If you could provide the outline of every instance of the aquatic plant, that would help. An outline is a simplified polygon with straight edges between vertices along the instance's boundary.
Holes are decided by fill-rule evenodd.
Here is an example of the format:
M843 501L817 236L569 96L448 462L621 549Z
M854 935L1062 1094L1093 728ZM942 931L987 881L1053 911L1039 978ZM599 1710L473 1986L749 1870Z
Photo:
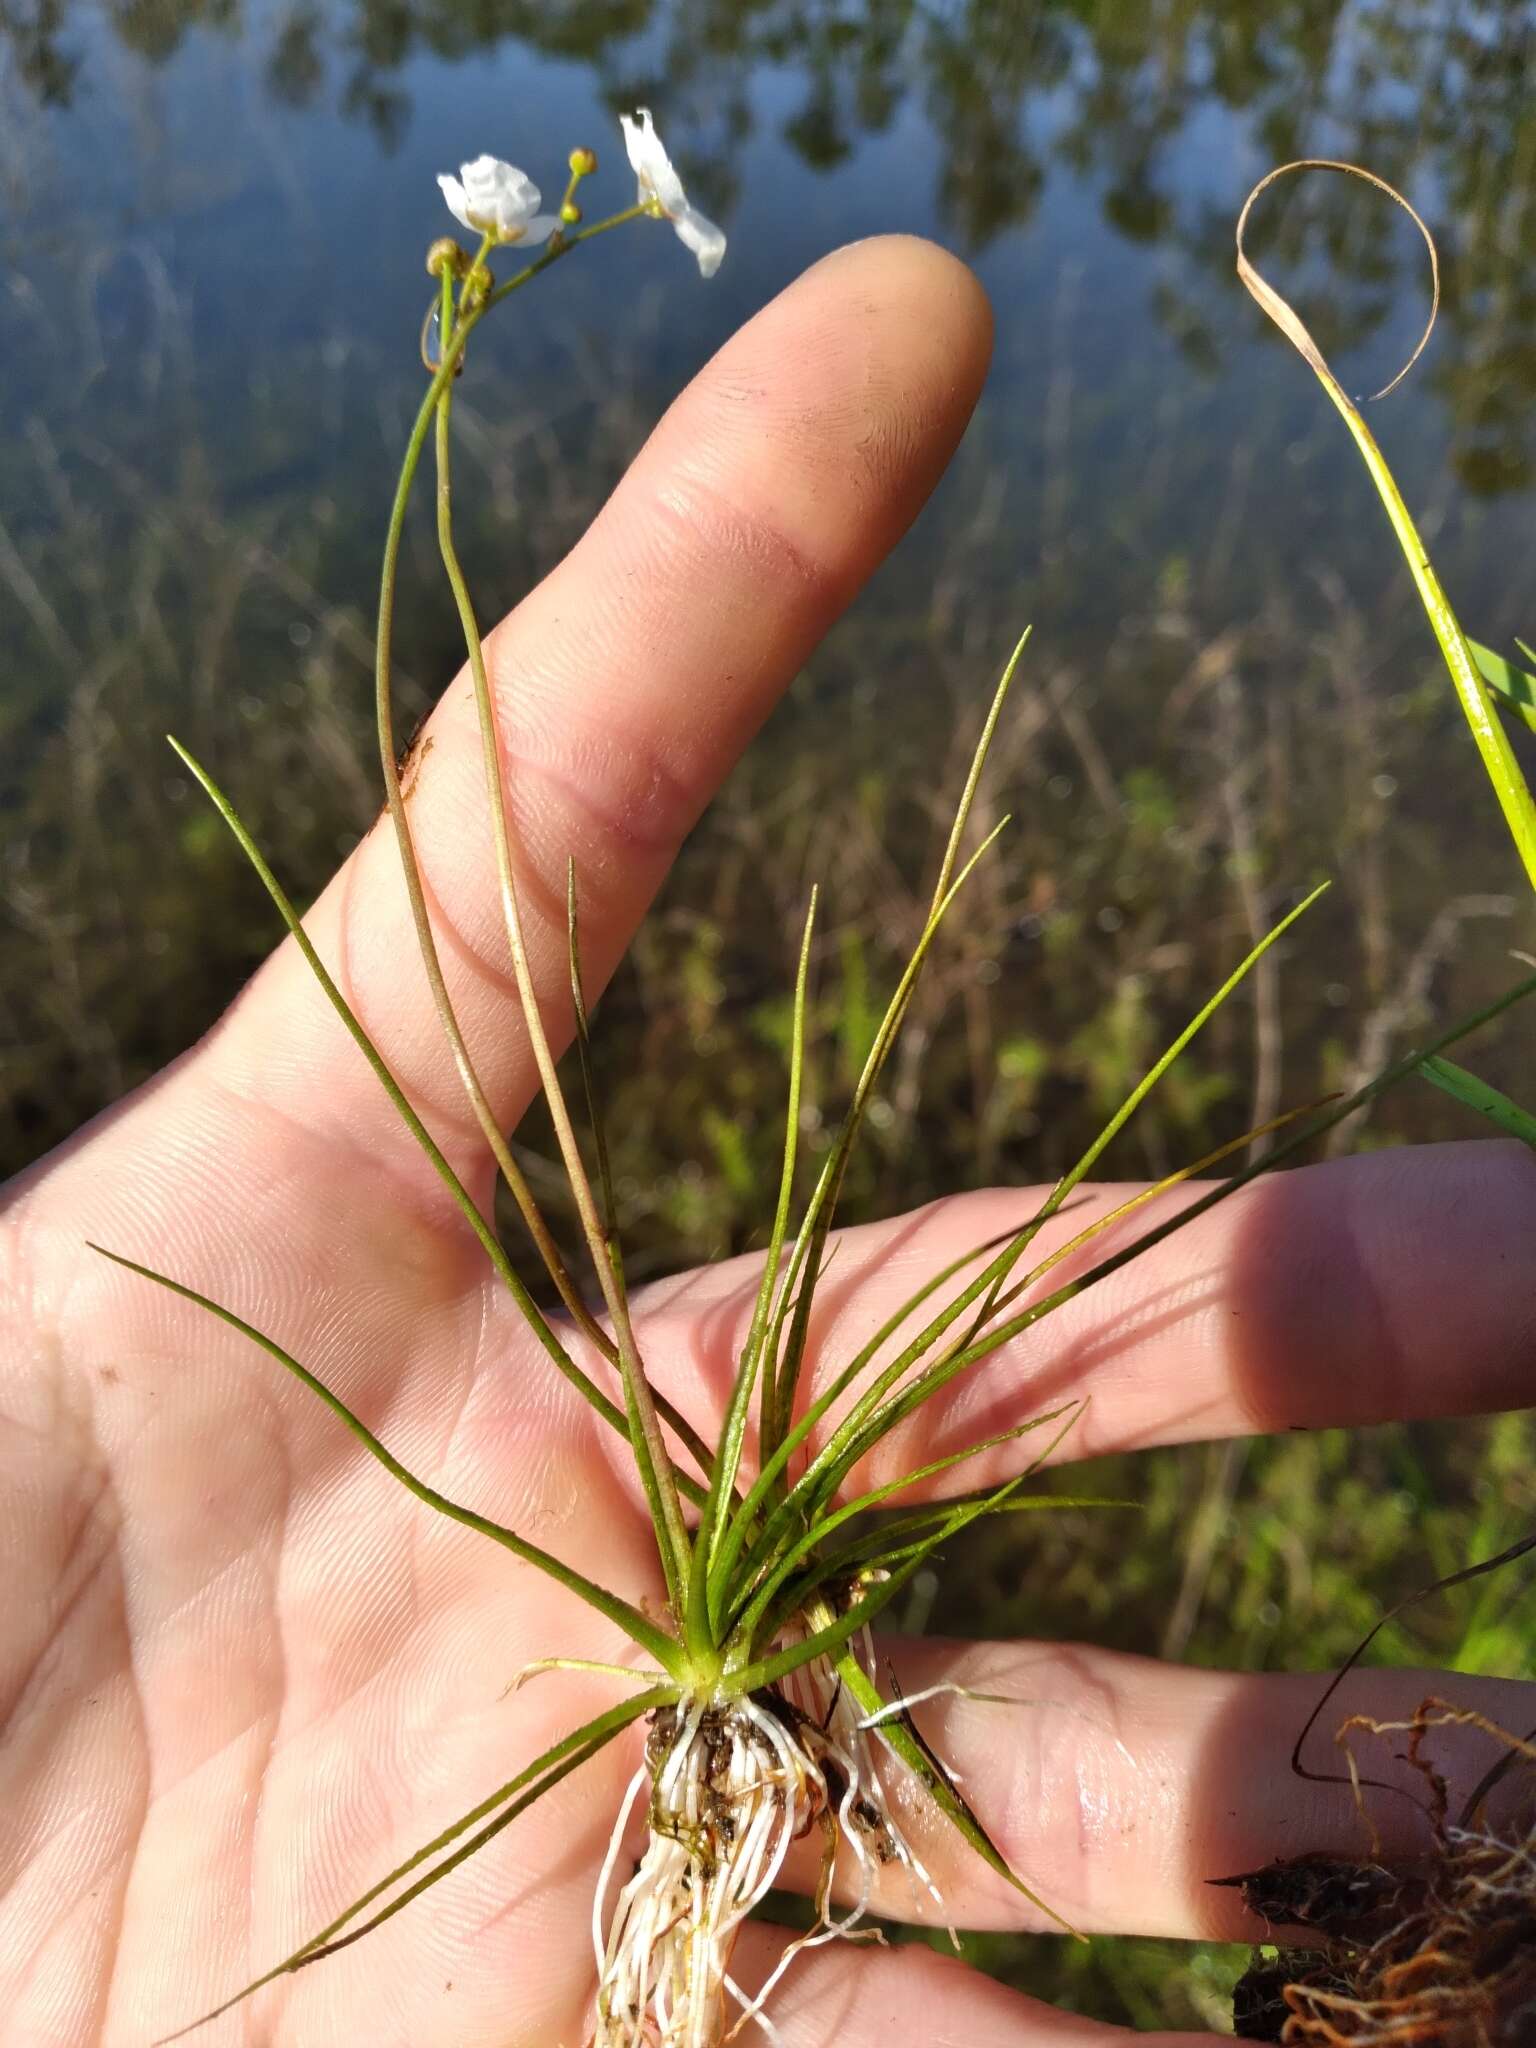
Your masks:
M967 848L977 789L1026 641L1015 647L983 722L912 953L872 1031L840 1124L802 1200L800 1148L815 897L806 912L794 989L782 1158L760 1282L718 1430L706 1438L658 1390L631 1310L593 1061L579 938L580 874L567 869L568 986L595 1171L588 1170L539 1004L523 917L499 712L453 530L451 402L471 336L492 309L584 242L636 218L668 218L707 274L720 258L719 232L691 210L647 120L628 130L640 189L634 205L585 227L577 195L596 158L578 149L553 228L529 179L495 159L478 159L444 184L450 207L482 234L474 254L440 241L428 256L437 291L422 333L428 383L409 439L386 535L376 651L376 705L381 771L422 964L466 1100L565 1315L546 1315L522 1281L489 1212L471 1193L350 1005L229 799L189 752L177 750L237 837L328 999L458 1209L550 1364L622 1443L648 1507L665 1607L655 1613L591 1579L530 1538L445 1495L414 1472L298 1358L231 1308L109 1246L105 1254L243 1333L322 1401L389 1475L431 1510L479 1533L583 1601L620 1637L624 1661L590 1661L553 1645L521 1677L582 1671L625 1687L621 1701L574 1727L205 2018L365 1937L461 1866L562 1781L646 1718L645 1749L616 1812L593 1906L595 2048L711 2048L752 2021L772 2032L767 2001L798 1953L860 1929L878 1883L899 1872L916 1898L944 1907L891 1791L893 1772L919 1791L976 1856L1049 1918L1060 1919L1004 1857L962 1790L915 1729L908 1701L878 1679L869 1627L951 1536L985 1518L1066 1505L1119 1506L1021 1490L1080 1412L1072 1401L859 1491L859 1474L900 1424L1021 1334L1352 1113L1431 1054L1529 989L1530 982L1337 1102L1268 1117L1262 1125L1097 1214L1045 1253L1037 1243L1124 1125L1214 1013L1320 893L1315 890L1267 932L1108 1118L1099 1134L1026 1219L935 1271L844 1359L821 1355L813 1327L846 1170L947 915L1004 826ZM411 792L423 756L398 753L390 685L399 552L409 496L430 434L436 459L438 544L469 657L507 960L589 1267L585 1281L571 1272L499 1121L449 988L411 819ZM795 1842L818 1833L822 1853L811 1925L754 1993L737 1986L731 1960L743 1923L783 1875ZM1124 1228L1149 1201L1288 1126L1287 1140L1137 1234ZM964 1491L965 1465L1017 1443L1023 1467L1000 1484ZM542 252L503 284L491 278L492 251L546 234ZM620 1870L634 1815L644 1816L644 1846L633 1871ZM901 1499L937 1479L962 1491L914 1505Z

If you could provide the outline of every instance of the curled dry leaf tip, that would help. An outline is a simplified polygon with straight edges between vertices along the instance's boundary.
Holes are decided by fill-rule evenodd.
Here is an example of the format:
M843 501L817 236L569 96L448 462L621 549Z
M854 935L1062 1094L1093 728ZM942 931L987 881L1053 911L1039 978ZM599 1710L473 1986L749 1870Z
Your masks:
M1252 209L1260 196L1280 179L1298 171L1330 170L1354 177L1380 190L1410 216L1425 243L1431 270L1431 304L1426 324L1411 354L1388 383L1360 403L1371 403L1389 394L1408 375L1427 345L1437 321L1441 292L1438 250L1428 225L1406 196L1381 176L1350 162L1327 159L1299 159L1274 168L1252 188L1241 210L1236 227L1236 272L1250 294L1305 358L1316 373L1330 383L1335 382L1322 353L1291 304L1264 279L1246 255L1245 236Z

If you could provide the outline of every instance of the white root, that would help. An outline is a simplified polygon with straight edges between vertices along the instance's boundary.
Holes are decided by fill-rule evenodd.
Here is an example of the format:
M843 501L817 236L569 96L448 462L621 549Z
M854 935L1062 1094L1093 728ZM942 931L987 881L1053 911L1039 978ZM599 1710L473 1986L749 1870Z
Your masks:
M855 1935L867 1911L877 1869L894 1864L936 1901L938 1891L890 1815L858 1708L824 1660L798 1669L780 1691L731 1700L687 1699L653 1717L645 1764L623 1801L593 1907L599 1996L592 2048L721 2048L752 2021L774 2042L763 2007L798 1953L829 1940ZM790 1944L760 1990L748 1997L729 1974L732 1953L745 1919L776 1884L792 1844L820 1826L829 1849L846 1845L858 1870L857 1895L851 1909L833 1916L824 1883L813 1928ZM646 1844L634 1873L620 1891L604 1936L604 1910L636 1801L649 1780Z

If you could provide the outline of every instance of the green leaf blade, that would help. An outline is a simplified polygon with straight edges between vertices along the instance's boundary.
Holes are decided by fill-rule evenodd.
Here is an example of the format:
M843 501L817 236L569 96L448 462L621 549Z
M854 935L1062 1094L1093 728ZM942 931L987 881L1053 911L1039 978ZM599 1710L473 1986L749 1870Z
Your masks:
M1419 1073L1454 1099L1471 1108L1508 1135L1536 1148L1536 1118L1500 1091L1452 1061L1433 1055L1419 1062Z
M686 1670L678 1643L633 1605L605 1589L513 1531L448 1498L410 1472L328 1386L273 1339L228 1308L173 1278L93 1243L88 1247L103 1257L185 1299L251 1340L317 1396L398 1483L433 1510L491 1539L577 1595L622 1630L670 1674L681 1679Z

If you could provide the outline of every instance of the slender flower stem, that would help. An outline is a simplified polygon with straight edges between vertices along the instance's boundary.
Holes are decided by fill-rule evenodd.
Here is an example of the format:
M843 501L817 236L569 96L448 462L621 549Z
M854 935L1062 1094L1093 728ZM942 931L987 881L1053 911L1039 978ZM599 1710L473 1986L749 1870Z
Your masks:
M440 337L440 361L423 398L407 444L392 505L383 554L376 638L375 707L381 769L418 947L437 1012L475 1118L510 1189L560 1297L578 1327L609 1362L622 1364L618 1346L592 1315L568 1273L491 1108L463 1036L442 969L428 910L396 756L392 700L392 632L399 557L405 514L428 431L441 400L450 392L469 337L492 303L517 288L582 238L574 237L540 257L495 292L468 306L454 322L450 303ZM665 1403L666 1418L706 1475L710 1464L707 1446ZM662 1445L667 1483L677 1493L672 1467ZM474 260L477 267L483 262L491 244L486 237ZM596 225L589 234L615 224L626 215Z
M641 203L570 233L563 228L556 231L543 253L491 292L486 299L483 311L496 304L524 285L578 245L632 220L647 216L651 209Z
M660 1552L674 1603L680 1613L690 1554L675 1479L656 1407L634 1337L625 1290L609 1256L606 1231L600 1219L541 1016L517 894L502 764L504 750L496 702L488 681L481 634L452 535L450 444L451 387L444 387L436 401L437 508L439 544L465 639L477 710L504 925L528 1035L593 1266L613 1322L637 1458L657 1526ZM451 285L444 280L444 344L452 314Z

